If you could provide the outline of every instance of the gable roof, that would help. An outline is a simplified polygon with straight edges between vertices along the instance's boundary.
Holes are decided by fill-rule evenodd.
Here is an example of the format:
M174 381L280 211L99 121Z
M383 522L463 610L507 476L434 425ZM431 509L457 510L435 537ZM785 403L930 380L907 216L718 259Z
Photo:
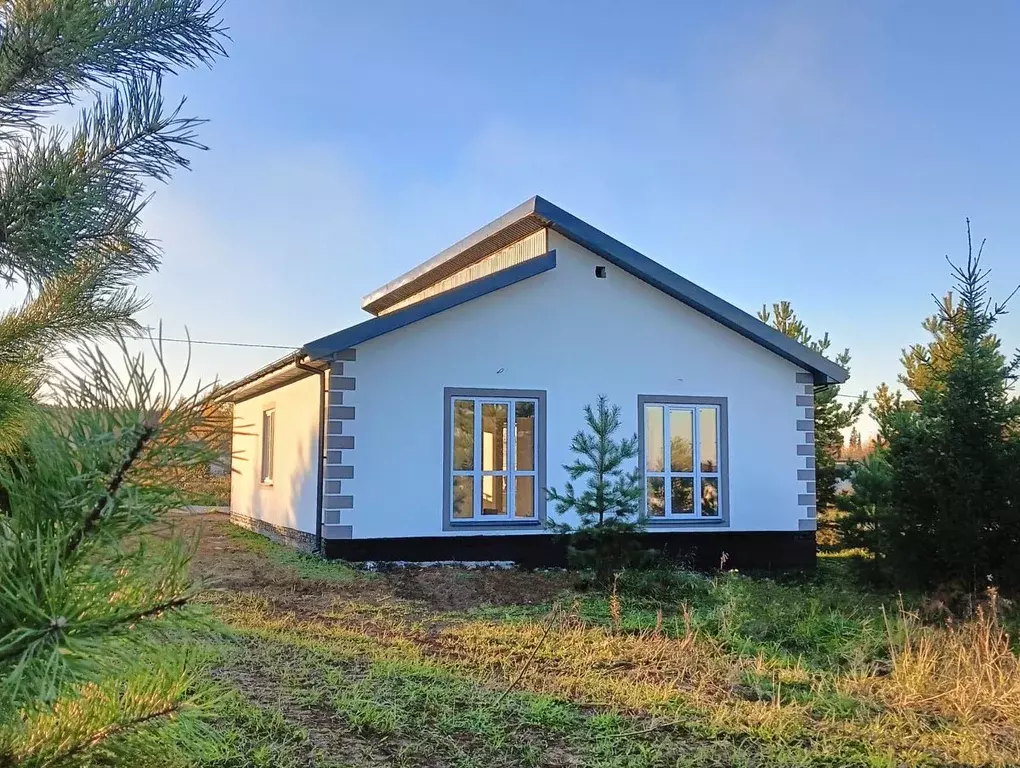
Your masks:
M317 371L334 355L392 331L555 268L557 253L553 250L397 310L378 315L400 301L500 249L543 228L552 229L641 280L805 370L811 372L815 385L845 382L849 375L845 369L773 328L537 195L363 299L363 308L379 316L315 340L222 389L217 395L223 399L243 399Z
M495 251L540 229L547 227L578 243L609 262L785 359L811 372L817 385L845 382L849 375L845 369L738 308L539 196L535 196L432 258L364 297L362 307L368 311L377 314L426 287ZM410 305L404 312L419 305Z

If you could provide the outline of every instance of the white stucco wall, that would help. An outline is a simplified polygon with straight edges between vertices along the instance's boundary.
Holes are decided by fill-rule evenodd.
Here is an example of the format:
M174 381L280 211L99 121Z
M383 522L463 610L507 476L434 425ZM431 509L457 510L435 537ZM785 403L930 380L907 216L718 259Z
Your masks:
M315 457L318 438L319 376L312 375L234 405L234 428L230 512L309 533L315 532L317 470ZM263 411L275 407L275 425L274 476L272 485L261 484L261 456Z
M553 270L357 346L357 361L345 364L345 374L356 377L356 390L345 393L344 404L356 406L356 420L345 424L344 433L355 435L355 447L343 460L354 465L354 479L343 481L343 493L353 495L353 509L344 511L341 523L353 526L353 538L443 535L443 387L542 389L547 391L547 481L562 488L571 437L583 424L582 407L602 393L621 406L625 433L636 433L638 394L728 397L730 525L727 530L797 530L800 516L797 470L805 465L795 449L801 438L795 423L804 413L795 403L804 386L796 384L797 367L618 269L608 265L608 279L595 279L593 267L606 262L569 240L550 231L549 247L557 250L557 266Z

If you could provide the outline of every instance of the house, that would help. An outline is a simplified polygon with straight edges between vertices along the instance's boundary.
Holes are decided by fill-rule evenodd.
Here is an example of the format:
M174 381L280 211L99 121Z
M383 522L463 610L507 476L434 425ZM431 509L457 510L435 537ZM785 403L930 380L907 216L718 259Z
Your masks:
M814 387L847 380L846 370L553 204L536 196L365 297L361 306L374 317L314 341L225 388L241 429L234 442L231 513L236 522L348 560L510 560L531 564L562 562L562 542L543 527L550 512L543 488L564 485L571 438L583 425L582 407L603 393L622 408L624 434L638 433L650 538L664 551L686 553L702 564L717 564L723 551L733 566L794 566L814 563L815 497L812 403Z

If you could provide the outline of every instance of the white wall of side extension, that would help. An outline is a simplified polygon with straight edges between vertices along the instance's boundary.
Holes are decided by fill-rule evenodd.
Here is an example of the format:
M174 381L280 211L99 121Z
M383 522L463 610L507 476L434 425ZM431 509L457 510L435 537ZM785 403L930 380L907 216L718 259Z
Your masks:
M317 457L320 376L310 375L303 378L234 405L234 429L230 509L232 513L311 534L315 532L316 505ZM263 413L269 409L275 409L272 482L262 482Z

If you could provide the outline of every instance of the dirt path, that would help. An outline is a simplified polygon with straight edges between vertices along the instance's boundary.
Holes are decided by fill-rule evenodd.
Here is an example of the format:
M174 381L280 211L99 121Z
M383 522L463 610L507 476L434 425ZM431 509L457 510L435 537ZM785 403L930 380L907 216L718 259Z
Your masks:
M532 572L438 568L408 568L347 580L317 579L300 568L273 558L263 547L252 547L250 532L235 528L223 514L180 516L175 522L176 529L183 535L200 537L193 565L193 574L214 589L238 592L260 592L301 615L319 614L338 600L352 600L362 603L384 603L395 600L417 603L431 612L460 612L489 607L547 604L570 586L567 574L560 572Z

